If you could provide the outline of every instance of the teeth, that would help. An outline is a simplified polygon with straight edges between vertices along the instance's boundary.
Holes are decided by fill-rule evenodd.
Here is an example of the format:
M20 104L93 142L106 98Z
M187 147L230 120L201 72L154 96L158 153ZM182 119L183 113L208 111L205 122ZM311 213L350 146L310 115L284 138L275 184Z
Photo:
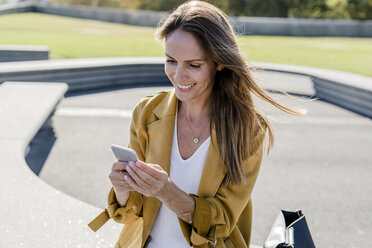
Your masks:
M178 87L182 89L186 89L185 90L190 88L194 86L194 84L189 85L185 86L180 86L182 85L177 84Z

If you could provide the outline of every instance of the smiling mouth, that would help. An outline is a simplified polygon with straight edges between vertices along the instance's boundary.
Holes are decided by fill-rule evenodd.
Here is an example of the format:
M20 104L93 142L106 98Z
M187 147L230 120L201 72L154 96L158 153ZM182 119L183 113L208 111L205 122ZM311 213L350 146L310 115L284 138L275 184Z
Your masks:
M177 88L178 87L181 89L186 90L191 88L197 84L195 83L193 84L192 84L184 86L177 84Z

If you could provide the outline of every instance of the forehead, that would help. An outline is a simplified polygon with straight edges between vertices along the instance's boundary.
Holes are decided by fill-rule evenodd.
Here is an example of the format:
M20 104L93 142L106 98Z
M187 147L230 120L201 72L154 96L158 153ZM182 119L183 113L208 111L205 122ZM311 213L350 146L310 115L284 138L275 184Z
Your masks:
M195 59L199 59L204 58L204 51L200 45L200 43L190 32L186 32L179 29L177 29L170 34L165 41L165 53L172 57L176 59L184 60Z

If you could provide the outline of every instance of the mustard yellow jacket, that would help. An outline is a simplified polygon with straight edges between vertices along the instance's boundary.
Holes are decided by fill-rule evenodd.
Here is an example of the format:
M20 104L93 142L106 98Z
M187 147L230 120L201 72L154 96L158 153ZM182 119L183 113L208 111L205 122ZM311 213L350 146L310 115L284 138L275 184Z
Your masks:
M251 194L258 174L262 158L264 137L266 128L261 128L256 133L255 137L258 147L245 162L244 166L247 183L243 185L231 185L223 188L221 184L226 174L226 168L220 161L215 130L211 131L211 142L204 166L197 195L191 195L195 201L195 209L191 225L179 219L180 226L185 238L190 245L197 248L215 247L220 248L225 247L249 248L251 230L252 214ZM130 131L130 147L136 151L139 159L146 162L160 165L169 174L171 151L176 111L177 99L173 89L165 92L161 92L154 96L142 99L134 111ZM161 203L157 198L144 196L136 192L131 192L126 207L120 207L116 200L115 194L112 188L109 194L107 208L89 224L90 228L96 232L105 222L111 218L124 225L118 241L115 247L135 248L146 247L149 235Z

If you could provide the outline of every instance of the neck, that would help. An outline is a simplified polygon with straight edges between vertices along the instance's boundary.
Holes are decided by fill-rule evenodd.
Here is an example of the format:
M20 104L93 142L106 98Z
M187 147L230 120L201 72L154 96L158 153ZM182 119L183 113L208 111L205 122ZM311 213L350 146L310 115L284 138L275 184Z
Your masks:
M179 106L179 112L181 112L184 117L193 122L198 120L202 121L210 117L211 104L209 100L203 103L183 102L179 101L178 108Z

